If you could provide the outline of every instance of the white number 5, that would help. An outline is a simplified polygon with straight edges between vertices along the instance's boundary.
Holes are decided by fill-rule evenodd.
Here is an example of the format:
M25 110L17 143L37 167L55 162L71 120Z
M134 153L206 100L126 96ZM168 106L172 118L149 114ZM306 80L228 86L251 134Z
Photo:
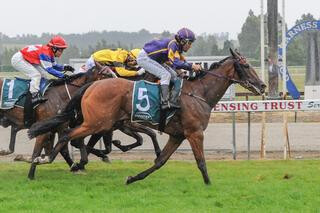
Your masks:
M138 93L138 100L141 102L138 104L136 104L137 109L140 111L148 111L150 109L150 105L149 100L147 94L147 88L139 88ZM147 103L144 107L139 104L144 100L145 98Z

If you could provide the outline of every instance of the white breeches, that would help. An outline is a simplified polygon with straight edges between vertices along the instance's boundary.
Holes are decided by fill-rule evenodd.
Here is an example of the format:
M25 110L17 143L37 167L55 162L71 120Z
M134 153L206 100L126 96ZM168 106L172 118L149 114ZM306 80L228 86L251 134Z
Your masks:
M40 85L41 77L45 78L47 73L40 65L32 64L25 60L22 55L21 52L18 52L14 54L11 60L12 66L17 70L23 73L28 77L31 79L30 86L30 92L33 93L38 92L40 89Z

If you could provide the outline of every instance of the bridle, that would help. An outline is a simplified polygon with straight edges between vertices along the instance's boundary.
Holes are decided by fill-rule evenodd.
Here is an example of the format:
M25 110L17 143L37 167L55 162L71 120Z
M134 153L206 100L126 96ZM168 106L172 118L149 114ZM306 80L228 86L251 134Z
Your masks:
M219 78L227 80L229 82L231 82L231 84L239 84L246 85L248 84L247 80L241 79L243 76L245 71L243 70L242 66L247 65L246 59L243 57L238 58L240 59L236 58L232 58L234 62L233 67L234 65L235 73L237 73L239 75L240 79L241 80L235 79L234 74L233 77L229 77L221 75L217 73L212 72L209 70L203 70L200 72L204 72L206 74L208 74L216 77Z
M238 58L232 57L234 69L235 69L235 73L233 74L237 73L239 76L240 80L236 79L235 79L234 75L231 77L220 75L222 74L215 73L209 70L203 70L200 72L214 76L218 78L224 79L231 83L232 84L240 84L246 86L250 86L250 82L249 84L248 80L240 79L244 77L245 73L242 66L246 66L248 65L245 58L241 56ZM191 92L187 93L184 92L183 94L193 97L204 102L208 105L210 106L210 105L203 97L196 95L192 93ZM230 57L228 57L220 63L219 61L219 65L220 65ZM201 80L201 79L202 78L198 79Z

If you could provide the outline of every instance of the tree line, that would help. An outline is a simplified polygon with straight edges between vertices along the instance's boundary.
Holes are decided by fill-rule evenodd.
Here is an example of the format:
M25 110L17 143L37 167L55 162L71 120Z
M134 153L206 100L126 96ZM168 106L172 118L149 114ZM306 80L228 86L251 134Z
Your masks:
M144 43L156 38L173 37L174 33L167 31L160 33L152 33L144 29L137 32L104 31L100 32L96 31L80 34L61 34L67 41L69 45L58 62L67 64L70 58L88 58L94 52L101 49L110 48L119 48L130 49L143 47ZM229 33L206 34L198 35L196 40L187 55L190 56L218 56L229 55L229 48L237 48L244 55L249 58L252 64L256 66L260 64L260 15L256 15L250 10L238 36L238 40L229 40ZM53 35L48 33L44 33L40 36L28 34L18 35L15 37L10 37L0 32L0 64L3 70L11 70L11 58L13 54L23 47L30 44L44 44L48 42ZM308 39L307 33L295 39L288 48L287 55L287 59L288 65L306 65L307 38ZM300 19L296 20L296 24L309 20L316 20L311 14L303 14ZM281 41L281 32L279 32L279 41Z

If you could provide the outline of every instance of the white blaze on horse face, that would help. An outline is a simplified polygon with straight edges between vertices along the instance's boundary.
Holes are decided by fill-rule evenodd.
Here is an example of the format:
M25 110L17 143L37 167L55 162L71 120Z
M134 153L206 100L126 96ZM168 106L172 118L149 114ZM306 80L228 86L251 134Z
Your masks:
M150 109L150 105L149 100L147 93L147 88L139 88L138 92L138 96L137 99L141 102L138 104L136 104L137 109L140 111L148 111ZM140 103L145 99L146 101L146 106L141 106Z

